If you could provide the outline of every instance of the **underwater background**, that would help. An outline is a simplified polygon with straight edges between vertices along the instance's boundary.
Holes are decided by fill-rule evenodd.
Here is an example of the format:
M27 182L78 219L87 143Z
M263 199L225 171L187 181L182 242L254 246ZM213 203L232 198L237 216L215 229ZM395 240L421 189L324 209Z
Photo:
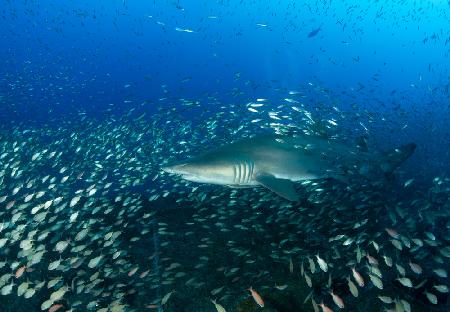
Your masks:
M449 287L450 255L450 2L437 0L413 1L93 1L0 1L0 311L279 311L450 311ZM172 160L184 159L220 146L262 134L286 136L307 135L355 147L362 138L370 151L389 151L412 141L417 147L413 155L397 168L392 177L372 180L353 176L350 182L330 179L306 180L295 184L303 200L291 203L264 188L237 188L189 182L160 170Z

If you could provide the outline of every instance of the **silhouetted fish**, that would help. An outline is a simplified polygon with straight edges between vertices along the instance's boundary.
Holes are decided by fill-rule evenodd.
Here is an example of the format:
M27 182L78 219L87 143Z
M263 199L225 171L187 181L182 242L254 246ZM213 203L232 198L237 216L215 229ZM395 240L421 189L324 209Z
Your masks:
M321 31L321 27L318 28L313 30L308 34L308 38L310 38L314 37Z

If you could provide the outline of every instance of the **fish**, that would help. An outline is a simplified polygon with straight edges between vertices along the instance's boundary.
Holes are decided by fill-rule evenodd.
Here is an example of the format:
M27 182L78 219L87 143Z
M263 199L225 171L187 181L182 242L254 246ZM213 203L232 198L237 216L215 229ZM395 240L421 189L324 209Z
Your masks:
M314 37L320 32L322 28L320 27L318 28L317 28L313 30L310 33L309 32L307 37L310 38Z
M372 283L379 289L383 289L383 285L382 281L379 277L375 275L369 274L369 277Z
M383 303L390 304L394 302L394 300L388 296L383 296L379 295L378 297Z
M304 275L305 279L306 282L309 287L312 287L312 281L310 277L305 273Z
M298 295L317 312L321 309L315 300L337 310L328 292L333 288L351 310L364 310L364 302L372 302L378 310L407 312L422 307L431 310L446 310L448 264L450 259L448 210L442 200L447 199L450 179L444 176L434 178L427 192L415 192L417 185L425 188L427 176L415 175L415 182L404 189L403 178L408 179L406 170L395 183L365 183L389 156L381 153L370 156L364 142L352 146L353 136L364 129L374 134L381 120L389 130L389 120L358 109L339 109L326 104L334 95L317 84L307 83L328 98L323 106L319 97L309 99L301 84L299 93L280 97L269 92L271 99L263 102L264 92L248 94L256 103L226 105L208 94L208 99L176 99L174 92L163 86L166 97L144 118L119 115L91 120L90 114L81 113L82 120L70 117L58 123L37 127L25 121L3 132L7 125L0 126L0 291L9 298L0 302L0 310L5 310L9 301L38 310L42 304L46 311L60 304L64 306L58 310L107 311L169 310L184 307L186 312L204 309L221 311L221 307L251 305L263 311L244 290L249 283L258 285L266 305L282 305L285 298ZM278 144L289 145L304 154L328 150L310 142L303 144L289 143L289 137L307 136L312 139L323 130L315 128L321 122L331 133L320 136L339 156L337 164L352 169L337 171L344 183L333 183L336 168L325 167L332 179L292 181L308 199L300 205L278 198L261 187L244 191L222 187L205 187L161 173L161 169L171 158L193 156L212 140L218 146L265 131L275 131ZM133 105L130 111L148 110L147 103L137 106L138 100L133 97L135 81L126 88L128 94L121 105ZM411 279L414 290L394 280L397 276ZM339 130L353 122L357 125L351 135ZM327 264L327 274L323 271L315 256L319 255ZM401 253L391 242L392 238L402 245ZM235 92L237 102L245 97L239 90ZM181 107L170 107L168 101L180 102ZM417 275L420 269L408 262L423 266L422 275ZM359 273L354 278L350 272L353 266ZM382 130L375 139L386 139ZM393 152L393 158L402 153L401 148ZM274 292L274 298L264 297L268 292ZM296 292L298 282L304 291ZM385 171L377 170L382 180ZM335 151L339 144L346 150ZM248 111L247 107L254 108L258 113ZM209 106L210 100L220 105ZM215 307L208 299L217 300ZM380 291L374 282L385 288ZM188 116L181 116L186 108Z
M385 228L386 231L392 238L397 239L400 237L400 236L396 230L391 228Z
M436 305L438 302L437 296L432 293L431 293L427 291L424 292L427 298L432 304Z
M420 265L416 263L409 262L409 265L412 271L417 274L421 274L423 270L422 269Z
M358 289L354 283L353 283L349 277L347 277L348 282L348 286L351 293L354 297L358 297L359 294Z
M327 272L328 270L328 265L323 259L318 256L320 255L316 255L316 258L320 268L321 268L322 271Z
M64 306L62 305L64 304L53 304L48 310L48 312L55 312Z
M438 269L434 269L433 272L440 277L445 278L449 277L448 276L447 272L444 269L440 268L436 268Z
M364 287L365 283L363 278L359 272L354 269L356 268L352 268L352 274L354 278L357 282L360 287Z
M413 287L412 281L408 278L404 277L400 277L396 279L396 280L400 282L403 286L411 288L412 287Z
M265 306L264 301L258 292L256 291L251 287L247 290L249 290L254 300L259 306L263 308Z
M176 27L175 30L179 32L194 33L194 31L190 29L186 28L184 28Z
M334 311L327 306L327 305L322 302L322 303L319 304L320 308L321 306L322 312L332 312Z
M300 135L292 137L273 135L262 135L231 143L197 156L162 166L164 172L177 175L188 181L228 186L234 188L240 188L262 186L290 201L299 201L300 197L293 182L326 178L345 180L345 173L356 165L362 175L371 175L377 172L387 176L413 153L416 147L415 143L410 143L395 150L386 154L374 163L373 156L363 152L357 153L358 149L345 146L330 140L314 136Z
M438 291L442 293L448 293L449 291L448 286L444 285L434 285L433 288L434 288Z
M216 300L211 299L211 301L214 305L217 311L218 312L226 312L225 308L220 304L216 302Z
M168 301L172 295L175 291L171 291L166 294L164 296L161 300L161 306L164 306Z
M284 290L289 286L285 284L283 285L279 285L275 284L275 288L282 291L283 290Z
M339 308L343 309L345 306L344 302L341 297L340 297L337 295L332 291L329 292L332 297L332 298L334 302Z

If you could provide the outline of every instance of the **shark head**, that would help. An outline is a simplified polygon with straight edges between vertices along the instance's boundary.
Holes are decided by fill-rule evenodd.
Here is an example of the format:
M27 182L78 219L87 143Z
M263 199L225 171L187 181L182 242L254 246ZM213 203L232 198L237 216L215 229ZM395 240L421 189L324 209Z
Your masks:
M233 162L222 159L216 158L205 159L205 157L196 157L183 161L169 164L163 167L162 170L168 173L180 176L182 179L194 182L224 185L233 184L235 176Z

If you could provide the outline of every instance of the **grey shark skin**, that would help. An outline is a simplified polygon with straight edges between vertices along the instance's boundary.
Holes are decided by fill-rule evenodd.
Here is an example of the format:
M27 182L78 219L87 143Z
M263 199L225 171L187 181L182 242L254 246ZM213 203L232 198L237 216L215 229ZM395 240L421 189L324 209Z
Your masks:
M366 176L390 175L392 171L411 155L416 147L414 143L403 146L388 153L370 154L356 147L351 148L327 139L317 137L302 135L294 137L288 137L272 135L265 135L246 139L228 144L198 156L168 165L161 169L166 172L178 175L183 179L195 182L222 185L233 187L248 187L263 186L284 198L293 201L299 201L299 196L292 182L325 178L333 178L344 180L350 175L356 173Z

